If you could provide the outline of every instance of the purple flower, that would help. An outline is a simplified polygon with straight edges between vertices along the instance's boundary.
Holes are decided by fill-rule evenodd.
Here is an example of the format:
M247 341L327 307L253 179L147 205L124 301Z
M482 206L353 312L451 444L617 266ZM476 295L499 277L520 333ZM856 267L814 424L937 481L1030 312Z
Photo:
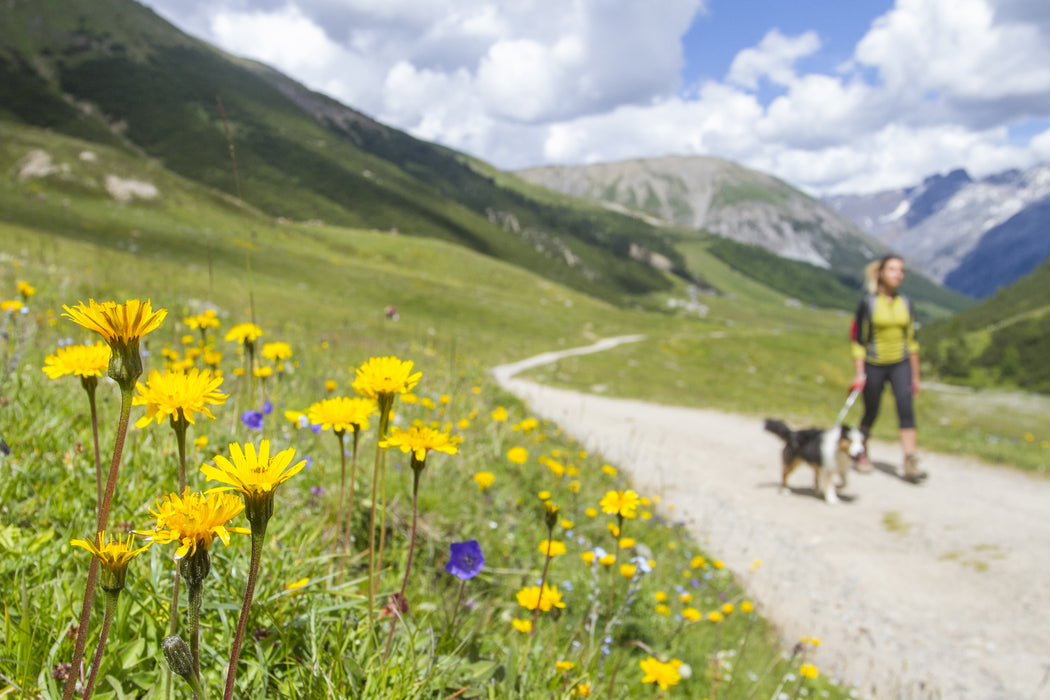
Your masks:
M252 430L262 430L264 419L263 413L253 410L246 410L241 417L242 423L248 428Z
M322 432L323 428L322 424L310 424L310 428L313 433L318 435Z
M272 412L274 407L272 403L269 399L266 399L261 409L261 413L264 415L270 415Z
M465 542L455 542L450 544L450 558L445 567L446 571L463 580L469 580L478 574L483 568L485 561L481 548L477 540L470 540Z
M313 486L310 490L311 494L315 497L320 498L325 492L325 488L322 486Z

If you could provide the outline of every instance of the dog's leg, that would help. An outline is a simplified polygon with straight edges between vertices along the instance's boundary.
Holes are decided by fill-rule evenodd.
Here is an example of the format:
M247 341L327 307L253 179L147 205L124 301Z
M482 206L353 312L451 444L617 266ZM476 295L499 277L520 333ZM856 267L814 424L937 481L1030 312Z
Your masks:
M791 458L788 454L784 453L782 460L782 478L779 493L783 494L788 491L787 480L798 464L798 460Z
M837 504L839 500L834 484L833 476L829 470L821 468L819 481L821 482L821 487L818 491L823 494L823 498L827 504Z

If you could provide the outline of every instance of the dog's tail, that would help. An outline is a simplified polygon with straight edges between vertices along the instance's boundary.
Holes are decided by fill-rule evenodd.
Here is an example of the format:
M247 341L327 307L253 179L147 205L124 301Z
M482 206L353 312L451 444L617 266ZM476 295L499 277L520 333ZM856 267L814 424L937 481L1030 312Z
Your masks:
M764 423L764 428L765 430L775 434L786 442L789 442L791 438L791 430L785 423L779 420L771 419L766 419Z

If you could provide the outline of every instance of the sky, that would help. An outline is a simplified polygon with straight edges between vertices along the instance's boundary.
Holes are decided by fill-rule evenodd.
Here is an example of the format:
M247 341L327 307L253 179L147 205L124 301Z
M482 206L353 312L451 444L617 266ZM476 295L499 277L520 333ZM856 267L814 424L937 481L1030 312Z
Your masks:
M965 167L974 177L1050 162L1050 2L1044 0L329 0L139 0L179 28L236 55L257 59L369 116L421 138L473 155L505 170L544 165L575 165L670 155L714 155L774 175L814 195L865 193L914 185L930 175Z

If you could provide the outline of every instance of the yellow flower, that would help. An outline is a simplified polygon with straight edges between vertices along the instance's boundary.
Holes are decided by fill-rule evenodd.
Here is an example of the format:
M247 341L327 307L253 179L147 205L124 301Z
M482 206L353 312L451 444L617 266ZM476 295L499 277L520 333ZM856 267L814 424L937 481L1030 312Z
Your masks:
M584 697L591 696L591 688L590 684L586 683L581 683L576 686L573 692L575 696Z
M690 568L697 569L706 566L706 560L701 556L694 556L690 563Z
M655 612L662 615L669 615L671 611L668 605L662 603L655 606Z
M668 598L667 594L663 591L657 591L654 595L655 601L659 603L665 602Z
M246 443L243 448L237 442L229 445L232 461L221 455L215 455L215 465L205 464L199 470L209 479L223 483L243 494L247 516L254 529L263 528L273 513L273 498L276 488L307 466L304 459L292 465L295 450L290 448L280 452L271 458L269 453L270 445L269 440L261 440L258 453L252 443Z
M581 559L588 565L592 564L596 557L595 552L589 550L581 554Z
M800 667L799 672L802 677L808 679L814 679L819 676L819 672L816 666L812 664L802 664Z
M151 538L153 542L160 544L178 541L179 545L175 555L177 559L194 554L198 548L208 549L216 537L228 546L230 533L249 533L245 528L226 527L227 523L245 509L242 500L231 494L219 493L193 493L187 488L182 496L173 493L158 501L155 508L149 511L157 520L155 529L137 533Z
M724 568L724 563L720 560L713 560L712 565L716 570L720 570Z
M615 538L619 538L620 534L620 528L616 523L610 522L606 524L611 535Z
M304 578L288 583L285 587L287 591L293 592L298 590L308 585L310 581L310 577L304 577Z
M389 436L378 443L381 448L399 447L403 453L412 453L415 461L424 462L428 451L432 450L449 454L455 454L459 451L457 446L463 439L459 436L450 436L446 433L437 431L431 428L417 424L410 427L407 431L397 427L393 428Z
M622 537L619 542L619 546L624 549L628 549L634 546L636 542L635 538L627 537Z
M261 353L263 357L275 362L289 359L292 354L291 346L285 342L272 342L263 344Z
M474 473L473 478L478 486L479 490L483 491L493 484L496 476L490 472L483 472Z
M629 579L633 577L637 569L636 565L632 564L624 564L620 566L620 574L625 578Z
M675 685L682 679L678 669L683 664L681 660L673 659L665 663L651 656L639 662L644 674L642 683L656 683L663 691Z
M413 361L401 361L396 357L372 357L357 369L353 387L360 395L377 400L381 397L391 398L396 394L402 394L411 390L423 376L421 372L412 373Z
M616 476L617 472L615 468L607 464L602 466L602 471L608 475L612 476Z
M687 603L692 601L692 593L684 592L679 595L679 601L684 602L682 603Z
M632 519L636 517L636 510L638 503L638 495L632 490L608 491L599 503L604 513L615 514L627 519Z
M569 483L568 489L569 487L570 492L575 493L579 493L581 486L581 482L578 480L574 480Z
M616 562L616 558L614 554L609 553L599 559L599 563L605 566L612 566Z
M753 609L753 604L749 601L743 601L740 605L740 610L745 613L750 613Z
M527 619L512 619L511 624L520 632L528 634L532 629L532 624L531 620Z
M551 492L546 490L541 490L543 491L538 492L538 498L542 501L548 501L551 497Z
M246 345L251 344L263 334L262 330L258 325L248 322L235 325L225 334L225 340L230 341L234 341Z
M219 328L220 323L216 311L212 309L206 309L203 313L182 319L189 329Z
M571 530L574 524L573 522L566 519L564 519L559 522L559 524L562 528L566 530Z
M159 327L167 314L167 310L159 309L154 313L150 300L143 302L137 299L128 300L124 305L111 302L96 303L92 298L86 307L81 301L75 307L63 306L66 317L85 328L97 332L116 350L118 346L128 346L140 340L143 336Z
M373 399L337 397L329 399L325 399L310 406L307 413L309 422L316 425L321 425L323 430L332 429L337 432L366 430L369 426L369 416L378 412L378 407Z
M337 382L330 379L325 381L325 387L326 391L330 392L334 391L337 387Z
M158 424L170 417L175 422L184 421L189 424L194 424L194 414L199 413L209 418L215 419L207 405L222 405L229 396L220 392L219 388L223 380L221 376L216 376L208 369L203 370L193 369L188 372L176 372L166 371L162 375L155 369L150 372L146 386L139 381L136 385L137 394L133 399L133 406L144 405L147 412L134 424L138 428L145 428L155 417Z
M708 618L711 622L716 623L720 623L723 619L723 615L718 611L713 611L708 614Z
M598 514L597 509L592 507L585 509L584 514L588 517L595 518Z
M111 349L106 343L97 342L93 345L78 345L59 348L56 353L45 358L45 366L41 369L52 379L69 374L74 374L83 378L104 376L108 368L111 356Z
M528 459L528 452L525 448L518 446L510 449L507 454L508 460L515 464L524 464Z
M556 477L562 477L565 473L565 467L560 463L552 459L544 459L543 462L551 471Z
M691 607L683 608L682 615L685 619L695 622L703 618L702 617L702 613L695 608Z
M17 284L17 290L23 297L27 299L35 294L36 289L28 283L24 281L19 281Z
M722 607L722 611L724 615L728 615L732 614L735 610L735 606L730 603L725 603Z
M562 660L558 660L555 665L556 672L563 673L568 671L574 668L575 664L573 662Z
M0 311L7 312L12 312L20 310L24 306L23 302L15 300L4 300L0 302Z
M203 362L213 368L217 368L223 357L222 353L210 348L205 350L202 356Z
M206 448L209 443L209 439L206 435L202 435L194 440L194 444L197 449L202 449Z
M273 368L268 366L262 367L256 367L253 371L253 376L264 379L269 378L273 373Z
M496 422L502 422L507 420L508 414L504 407L500 406L493 411L491 415L492 420Z
M467 418L463 418L458 421L456 426L458 430L465 430L470 427L470 422Z
M564 554L568 551L564 543L560 541L543 539L540 543L538 548L541 553L552 557Z
M134 535L129 535L125 541L119 534L116 539L110 539L107 543L104 531L97 533L97 540L77 539L71 541L70 545L83 548L90 552L98 561L102 571L100 578L100 584L105 591L118 591L123 589L125 580L126 570L128 563L139 554L149 548L150 542L137 549L132 549Z
M539 586L525 587L515 595L519 604L529 610L539 610L545 612L549 611L553 608L565 608L565 604L562 600L562 597L556 586L549 586L544 582L542 593Z

